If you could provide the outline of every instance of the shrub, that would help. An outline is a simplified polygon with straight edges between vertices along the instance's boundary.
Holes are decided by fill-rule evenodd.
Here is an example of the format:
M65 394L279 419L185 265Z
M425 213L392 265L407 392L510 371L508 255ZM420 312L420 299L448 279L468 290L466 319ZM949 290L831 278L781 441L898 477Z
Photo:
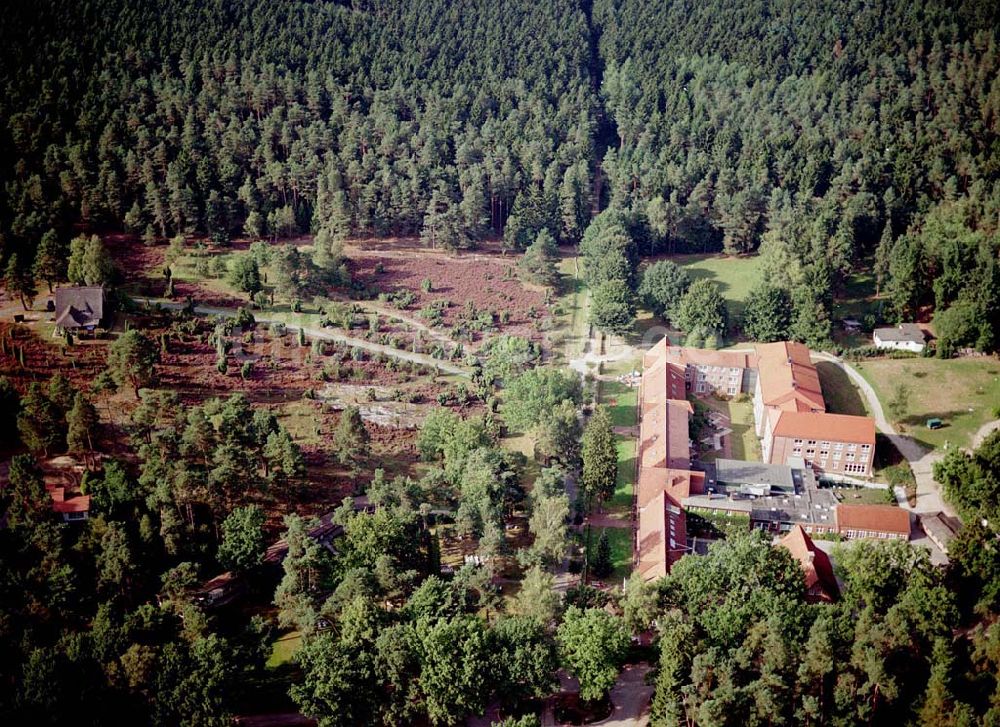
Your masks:
M255 318L249 308L244 306L244 307L239 308L233 320L233 325L237 326L245 330L253 328L256 323Z

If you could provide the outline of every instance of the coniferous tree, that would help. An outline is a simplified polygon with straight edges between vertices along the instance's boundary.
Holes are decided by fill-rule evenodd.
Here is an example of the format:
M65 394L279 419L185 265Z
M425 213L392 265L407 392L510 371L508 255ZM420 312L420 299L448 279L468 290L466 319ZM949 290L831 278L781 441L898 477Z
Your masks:
M13 253L8 260L4 275L3 282L7 291L19 297L22 307L26 312L32 306L37 292L31 274L20 266L17 254Z
M605 407L597 407L584 428L582 447L583 470L581 483L588 498L596 498L601 504L613 495L616 485L618 457L610 413Z
M558 248L554 239L547 229L543 229L538 234L535 239L526 249L519 263L519 267L524 271L528 279L541 285L554 286L557 282L559 277L557 268Z
M66 253L59 241L56 230L50 229L41 238L34 260L32 271L35 278L46 281L50 294L53 290L53 284L65 278L67 265Z
M99 422L97 411L93 405L82 392L76 392L71 409L66 413L67 433L67 445L70 452L75 453L83 453L85 462L89 462L89 458L94 450L94 443Z

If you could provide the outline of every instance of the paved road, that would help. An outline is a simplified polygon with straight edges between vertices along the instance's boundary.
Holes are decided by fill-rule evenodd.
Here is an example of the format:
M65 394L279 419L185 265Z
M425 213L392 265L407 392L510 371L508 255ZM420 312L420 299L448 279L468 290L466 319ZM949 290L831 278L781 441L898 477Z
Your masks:
M610 718L594 724L612 727L644 727L649 723L648 708L655 687L645 684L645 677L652 668L647 664L641 663L634 665L627 665L618 680L610 695L614 708Z
M866 400L870 411L878 429L889 438L904 458L908 461L913 472L917 487L916 505L912 508L915 513L932 513L943 512L955 516L954 510L943 500L939 484L933 479L933 463L943 458L944 454L937 450L928 451L910 437L898 433L886 418L879 399L871 385L857 370L839 358L825 352L812 352L816 358L832 363L842 369L857 386Z
M606 719L592 724L610 727L646 727L648 723L648 707L655 688L645 684L645 679L651 668L647 663L626 665L610 693L610 697L613 707L612 714ZM563 670L559 670L560 684L559 694L577 693L579 689L579 682ZM554 699L550 698L547 702L546 708L542 716L542 724L546 727L554 727L560 724L555 720L553 707Z
M281 320L255 314L256 322L268 324L275 322L284 323L289 331L295 332L301 328L308 337L337 342L399 359L432 367L437 367L440 371L466 377L471 376L466 369L446 361L440 360L424 354L419 354L357 338L329 331L325 329L294 325ZM234 317L238 311L230 308L195 306L195 313L202 315L215 315L227 317ZM145 299L148 305L159 305L164 308L176 310L184 308L187 304L176 302L153 299Z

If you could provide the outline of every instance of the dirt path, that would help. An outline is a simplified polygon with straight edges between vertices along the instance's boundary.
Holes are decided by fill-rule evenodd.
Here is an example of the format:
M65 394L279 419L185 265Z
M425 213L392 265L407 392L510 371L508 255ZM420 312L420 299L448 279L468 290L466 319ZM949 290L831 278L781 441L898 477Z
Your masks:
M290 324L282 320L254 314L257 323L283 323L289 331L297 331L301 328L308 337L337 342L398 359L431 367L435 367L440 371L465 377L471 376L467 370L450 362L440 360L424 354L419 354L383 345L318 328ZM195 306L195 313L201 315L215 315L227 317L234 317L237 311L231 308ZM148 305L158 304L164 308L175 310L184 308L186 304L153 299L145 299Z
M592 513L586 518L585 523L593 528L602 528L606 527L617 528L632 528L631 518L626 513L622 515L617 515L604 512L600 513Z
M398 321L418 330L423 333L441 343L452 344L452 339L441 331L428 326L412 316L408 316L393 308L371 301L361 301L351 300L348 296L338 295L332 298L339 302L350 303L356 305L366 313L376 313L380 316Z
M973 436L969 450L974 450L979 447L982 443L991 433L1000 429L1000 419L985 423Z
M889 422L885 416L882 406L874 389L856 369L837 357L825 352L812 352L816 358L836 365L848 375L852 382L856 384L867 402L878 429L889 438L900 453L909 463L914 475L917 487L916 504L912 510L917 513L931 513L943 512L954 517L956 513L945 501L941 494L940 485L933 479L933 464L944 457L943 453L937 450L926 450L909 436L899 434Z

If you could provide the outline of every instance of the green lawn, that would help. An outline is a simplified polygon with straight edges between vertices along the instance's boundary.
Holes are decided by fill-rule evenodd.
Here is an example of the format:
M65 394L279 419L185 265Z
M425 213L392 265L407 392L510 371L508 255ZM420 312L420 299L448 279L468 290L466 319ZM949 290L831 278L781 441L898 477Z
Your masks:
M893 397L896 388L901 382L909 388L908 404L900 422L905 432L927 447L968 446L975 432L986 422L994 419L993 411L1000 401L1000 363L991 358L977 358L944 360L933 358L915 358L911 359L884 359L861 362L855 365L875 389L884 409ZM941 429L931 430L925 427L926 420L933 417L940 418L945 423Z
M878 300L874 297L876 284L875 275L870 269L854 272L845 281L843 293L835 298L833 309L833 319L851 318L863 322L864 317L869 314L877 315L879 304Z
M734 459L754 461L761 461L760 443L756 436L753 414L753 405L751 401L739 402L735 400L727 402L731 419L732 437L732 455Z
M631 427L637 425L637 415L636 410L637 404L638 388L629 386L617 381L600 381L601 403L608 406L615 427Z
M558 331L558 343L553 335L553 354L560 355L567 359L580 355L583 351L588 338L589 326L589 298L582 277L582 267L578 272L575 257L566 257L559 262L558 269L561 275L560 289L555 301L562 312L556 318L556 327Z
M761 265L759 256L736 257L718 254L678 255L669 258L686 270L693 280L705 278L711 280L717 284L728 305L731 319L742 316L745 300L748 293L761 279Z
M618 454L618 464L615 493L605 505L605 510L612 513L614 512L629 511L632 505L634 483L636 448L636 442L635 438L616 437L616 443Z
M833 363L826 361L818 361L816 366L819 377L823 395L828 411L832 413L862 416L866 416L870 414L864 397L856 385L851 380L845 371Z
M302 645L302 638L300 633L296 631L292 631L279 637L273 644L272 653L266 663L267 668L277 668L289 662Z
M612 575L605 579L606 582L619 581L629 576L631 572L632 560L632 528L588 528L588 562L592 563L595 557L599 540L602 532L607 532L611 553L611 558L614 569Z
M713 409L727 415L730 419L732 458L751 461L761 461L760 445L755 432L753 414L753 406L751 401L724 400L708 397L704 399L694 399L695 408L707 409ZM701 453L701 459L705 461L712 461L722 455L720 452L709 451Z

